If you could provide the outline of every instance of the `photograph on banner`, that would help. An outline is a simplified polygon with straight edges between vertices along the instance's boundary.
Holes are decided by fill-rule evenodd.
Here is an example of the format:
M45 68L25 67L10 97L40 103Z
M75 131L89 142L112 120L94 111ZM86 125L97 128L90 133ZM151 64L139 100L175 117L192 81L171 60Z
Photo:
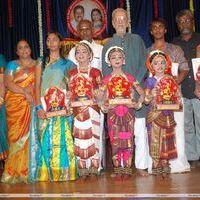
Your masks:
M94 38L97 37L104 32L105 29L107 24L107 18L106 11L105 7L101 1L97 0L75 0L70 6L67 11L67 25L70 31L76 36L78 36L77 27L78 23L83 19L86 19L91 21L92 22L93 32L93 36Z

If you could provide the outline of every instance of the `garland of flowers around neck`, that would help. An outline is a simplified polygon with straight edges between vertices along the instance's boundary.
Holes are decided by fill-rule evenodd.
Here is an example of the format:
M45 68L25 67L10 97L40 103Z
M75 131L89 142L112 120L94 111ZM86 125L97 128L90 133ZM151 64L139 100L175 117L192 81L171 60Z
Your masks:
M38 25L39 37L39 41L40 55L41 57L43 54L43 38L42 23L42 11L41 4L41 0L39 0L37 1L38 9Z
M128 0L126 0L127 13L128 15L129 23L128 32L131 33L132 32L131 27L131 21L130 8L130 1Z

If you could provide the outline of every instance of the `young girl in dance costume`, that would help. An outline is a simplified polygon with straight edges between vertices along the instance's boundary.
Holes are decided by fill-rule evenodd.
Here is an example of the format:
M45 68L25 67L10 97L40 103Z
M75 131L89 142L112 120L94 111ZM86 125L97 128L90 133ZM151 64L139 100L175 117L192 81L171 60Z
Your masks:
M153 163L152 164L152 174L157 175L161 175L161 178L165 178L170 172L169 160L177 157L177 154L175 140L175 128L176 124L174 120L174 115L172 110L159 110L155 109L157 103L156 101L157 89L156 85L161 79L167 75L170 76L171 74L171 65L170 60L167 55L160 51L153 51L150 55L147 60L147 66L152 76L147 78L145 86L145 103L149 105L149 110L147 116L147 127L149 139L149 143L150 155L152 158Z
M78 162L78 169L80 177L85 178L90 175L95 176L99 174L101 168L101 164L100 157L101 152L100 130L100 109L96 102L96 93L100 85L102 76L100 70L93 68L90 64L93 57L92 49L87 41L84 41L77 44L75 51L75 57L78 63L78 65L74 68L68 72L68 76L69 90L71 95L70 99L73 110L74 120L73 128L74 146L75 144L74 153L77 158Z
M125 63L125 56L124 52L122 48L117 46L112 46L114 47L110 47L106 53L105 58L106 62L112 67L112 73L104 77L102 83L102 94L104 94L104 100L102 105L102 109L107 112L107 116L108 132L110 140L112 151L112 159L114 167L114 176L118 179L125 178L129 177L132 173L132 163L133 149L134 123L135 119L134 112L135 109L140 109L144 100L144 92L135 78L131 75L123 71L123 66ZM137 102L133 101L134 93L135 89L140 96Z

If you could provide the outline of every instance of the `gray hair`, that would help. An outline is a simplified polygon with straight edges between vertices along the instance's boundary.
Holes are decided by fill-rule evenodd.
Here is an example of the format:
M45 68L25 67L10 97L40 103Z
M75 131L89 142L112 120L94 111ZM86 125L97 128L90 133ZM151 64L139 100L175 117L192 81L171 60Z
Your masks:
M122 8L118 8L114 10L113 9L112 15L112 19L113 19L116 13L116 12L120 11L125 13L128 20L128 14L126 10Z
M180 17L187 15L188 16L193 20L193 15L192 11L188 9L184 9L184 10L179 11L176 16L176 21L178 24Z

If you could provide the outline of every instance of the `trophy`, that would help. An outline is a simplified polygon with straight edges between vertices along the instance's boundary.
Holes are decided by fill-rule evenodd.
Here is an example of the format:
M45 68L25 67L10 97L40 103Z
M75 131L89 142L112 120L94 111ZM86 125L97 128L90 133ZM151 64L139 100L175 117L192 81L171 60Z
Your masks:
M175 80L171 76L167 75L165 76L159 80L155 87L157 92L155 102L155 109L160 110L171 110L178 111L182 109L181 96L181 94L179 90L179 87Z
M57 116L63 116L70 115L70 114L67 110L68 106L67 105L66 90L63 90L57 87L52 87L48 89L47 89L45 93L44 97L41 98L42 105L46 113L47 118Z
M113 77L112 77L108 83L108 103L111 105L118 105L120 104L125 105L129 105L133 103L132 99L133 99L132 89L132 85L131 84L127 79L127 78L121 75L117 75Z
M83 75L84 74L79 74L79 75L72 77L72 78L69 82L69 88L71 92L70 100L71 106L72 107L89 106L90 106L96 103L94 101L93 90L93 86L92 82L88 79L89 78Z

